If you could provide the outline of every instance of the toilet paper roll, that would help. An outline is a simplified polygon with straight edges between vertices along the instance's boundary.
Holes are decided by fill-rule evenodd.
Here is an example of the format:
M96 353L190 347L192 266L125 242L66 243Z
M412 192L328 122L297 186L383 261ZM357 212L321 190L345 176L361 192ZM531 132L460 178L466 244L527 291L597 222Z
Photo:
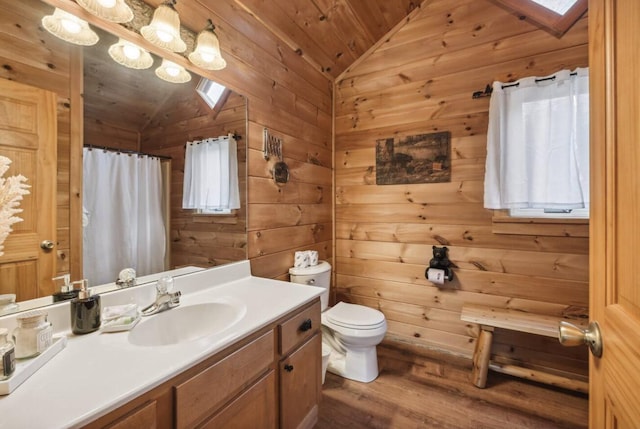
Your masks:
M445 271L441 269L431 268L429 268L427 274L427 279L431 282L435 284L441 285L444 284L445 276Z
M297 251L295 252L294 261L294 267L297 268L305 268L309 266L309 257L307 251Z
M319 259L318 251L309 250L308 252L307 250L307 255L309 260L309 264L310 266L314 266L318 265Z

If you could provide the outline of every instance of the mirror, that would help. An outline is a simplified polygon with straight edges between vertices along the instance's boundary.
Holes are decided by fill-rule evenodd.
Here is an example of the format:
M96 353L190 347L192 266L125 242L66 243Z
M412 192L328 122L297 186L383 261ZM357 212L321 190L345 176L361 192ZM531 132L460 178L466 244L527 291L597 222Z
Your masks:
M4 66L0 77L56 92L58 96L58 156L56 201L57 221L56 275L69 272L81 256L73 254L69 246L69 230L77 226L69 220L82 218L79 213L71 213L69 201L78 185L69 172L69 147L74 125L69 103L73 85L73 49L81 49L84 57L84 143L92 146L147 153L171 158L170 176L171 182L167 204L171 220L168 233L171 252L167 268L191 266L203 268L246 259L246 99L230 91L212 110L194 91L201 77L194 75L188 84L175 84L162 81L155 76L154 69L161 62L157 57L149 70L132 70L115 63L107 53L108 47L117 41L116 37L100 31L100 40L96 46L80 48L57 39L41 28L40 19L54 8L37 0L24 0L18 4L12 0L0 0L0 47L0 53ZM229 215L200 215L180 209L185 142L229 134L238 135L238 166L242 207ZM40 281L31 292L18 293L20 301L37 297L32 303L37 306L52 303L50 295L55 291L53 282L44 286ZM16 293L15 287L4 281L15 267L3 271L2 262L11 260L11 247L7 246L5 255L0 258L0 293ZM113 273L114 282L119 273ZM19 223L13 229L19 231Z

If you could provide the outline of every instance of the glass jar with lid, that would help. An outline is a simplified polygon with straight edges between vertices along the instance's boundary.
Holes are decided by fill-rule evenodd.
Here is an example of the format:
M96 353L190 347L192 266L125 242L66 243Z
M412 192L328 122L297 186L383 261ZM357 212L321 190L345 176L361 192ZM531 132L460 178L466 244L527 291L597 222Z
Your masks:
M52 343L52 326L47 320L47 313L44 311L31 311L23 314L17 317L18 326L13 330L13 338L15 345L15 357L19 359L34 357L45 351Z
M5 328L0 328L0 380L4 380L10 377L13 373L15 369L15 350L13 342L8 338L8 330Z

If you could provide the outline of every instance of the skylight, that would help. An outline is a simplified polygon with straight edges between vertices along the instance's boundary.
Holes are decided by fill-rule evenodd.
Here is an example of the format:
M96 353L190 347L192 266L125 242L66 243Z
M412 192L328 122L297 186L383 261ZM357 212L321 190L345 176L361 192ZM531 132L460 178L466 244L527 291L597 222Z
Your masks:
M218 83L202 77L196 88L197 93L198 93L212 110L216 105L225 91L226 87Z
M578 0L532 0L533 2L538 4L560 15L564 16L567 12Z

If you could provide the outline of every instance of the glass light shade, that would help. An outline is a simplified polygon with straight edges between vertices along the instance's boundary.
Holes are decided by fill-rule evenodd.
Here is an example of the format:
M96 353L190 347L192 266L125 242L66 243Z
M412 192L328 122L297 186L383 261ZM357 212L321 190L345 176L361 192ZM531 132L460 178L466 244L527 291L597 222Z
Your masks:
M118 63L129 68L136 69L146 69L152 66L153 62L153 59L149 52L132 43L120 38L117 43L114 44L109 47L108 52L112 59Z
M211 30L205 29L198 34L196 41L196 47L194 51L188 55L189 60L194 64L208 70L220 70L226 67L226 61L222 58L218 39L215 33Z
M185 83L191 81L191 75L181 66L165 59L163 59L161 66L156 69L155 73L159 78L172 83Z
M162 4L154 12L152 20L150 24L141 28L140 32L145 39L157 46L173 52L182 52L186 50L186 45L180 36L180 26L179 15L172 7Z
M76 0L77 3L89 12L105 20L118 23L125 23L131 21L134 16L133 12L127 4L122 0Z
M99 39L98 35L90 28L87 22L63 10L56 8L52 15L48 15L42 18L42 25L48 32L61 39L74 44L85 46L90 46L96 44Z

